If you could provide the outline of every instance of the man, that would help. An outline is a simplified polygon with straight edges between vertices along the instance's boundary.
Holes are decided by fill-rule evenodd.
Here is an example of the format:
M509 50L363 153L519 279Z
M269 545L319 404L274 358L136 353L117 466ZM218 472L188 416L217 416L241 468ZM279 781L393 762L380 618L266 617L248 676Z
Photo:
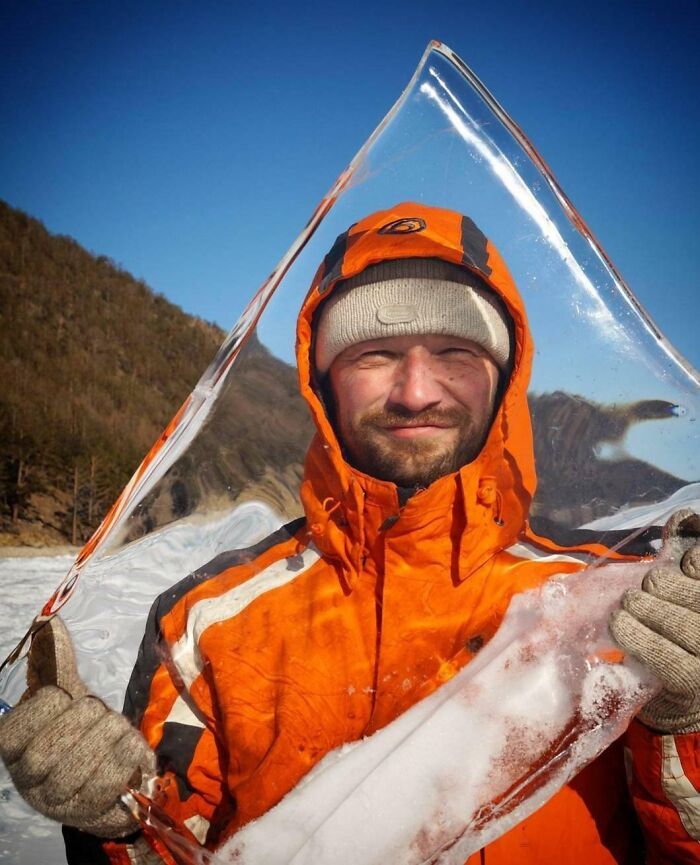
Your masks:
M116 795L159 760L164 779L154 795L178 827L211 847L275 805L328 751L384 727L464 665L495 633L511 597L557 573L577 571L600 549L562 550L531 533L526 520L536 481L526 393L533 350L523 306L500 255L467 217L418 204L404 204L365 218L339 238L320 269L299 315L297 355L301 389L318 430L308 452L301 495L306 515L249 550L225 553L157 600L152 611L124 707L147 741L85 693L69 661L58 624L43 639L43 649L63 676L63 690L43 687L0 726L0 746L17 785L28 800L56 819L110 840L98 854L88 836L69 832L70 862L123 861L148 847ZM700 721L700 588L697 548L674 565L652 570L642 591L632 593L612 624L620 643L660 675L665 687L628 736L632 795L643 824L648 862L700 862L697 750ZM621 743L616 743L530 818L469 860L473 863L641 863ZM34 661L32 677L45 685L47 664ZM697 533L697 527L677 519L676 535Z

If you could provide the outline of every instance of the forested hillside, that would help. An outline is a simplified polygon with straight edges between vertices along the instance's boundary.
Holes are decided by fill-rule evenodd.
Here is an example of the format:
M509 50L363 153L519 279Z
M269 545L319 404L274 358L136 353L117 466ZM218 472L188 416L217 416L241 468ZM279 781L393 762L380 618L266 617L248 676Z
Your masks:
M90 534L157 436L193 387L224 337L220 328L188 315L104 256L92 256L69 237L53 236L40 223L0 201L0 544L82 542Z

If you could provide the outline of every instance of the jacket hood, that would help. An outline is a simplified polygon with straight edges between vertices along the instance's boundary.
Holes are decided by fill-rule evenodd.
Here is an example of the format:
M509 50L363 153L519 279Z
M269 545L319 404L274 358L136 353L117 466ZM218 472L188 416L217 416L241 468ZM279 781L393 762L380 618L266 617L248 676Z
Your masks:
M363 558L371 554L374 537L390 519L401 519L407 529L432 521L436 533L448 533L458 550L456 574L462 579L498 551L511 545L524 528L536 484L531 424L527 398L533 347L522 300L500 254L469 217L447 210L409 202L369 215L340 235L320 266L300 312L297 329L297 358L301 392L310 408L317 431L307 455L301 494L311 536L326 555L338 557L351 572L360 568ZM512 369L485 443L477 458L454 473L444 476L412 496L402 508L395 484L368 476L348 464L317 392L313 364L313 322L316 311L341 281L356 275L373 263L404 258L438 258L473 271L501 298L513 322Z

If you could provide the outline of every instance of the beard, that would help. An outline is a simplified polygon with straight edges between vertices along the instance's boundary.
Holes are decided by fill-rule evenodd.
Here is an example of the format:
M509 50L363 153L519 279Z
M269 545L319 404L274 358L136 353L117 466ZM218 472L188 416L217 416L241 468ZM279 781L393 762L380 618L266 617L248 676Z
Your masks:
M380 411L364 415L352 430L352 442L346 441L344 445L354 467L375 478L392 482L401 487L414 488L426 488L440 477L457 471L476 457L481 450L487 430L478 428L470 411L464 407L457 409L430 409L419 412L411 412L400 408ZM433 425L449 426L454 435L446 441L444 436L409 439L396 438L386 429L413 426Z

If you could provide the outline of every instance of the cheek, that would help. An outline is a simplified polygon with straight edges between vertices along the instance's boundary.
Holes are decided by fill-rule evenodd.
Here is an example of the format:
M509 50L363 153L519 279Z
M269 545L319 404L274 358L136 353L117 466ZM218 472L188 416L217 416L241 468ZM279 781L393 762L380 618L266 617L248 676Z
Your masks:
M387 391L383 376L374 371L354 371L338 378L336 393L336 404L338 408L338 415L341 422L348 423L361 417L370 411L381 409L386 401Z
M490 370L481 370L477 373L473 373L460 379L456 384L454 392L460 401L469 408L476 416L487 416L491 412L495 396L498 380L498 373Z

